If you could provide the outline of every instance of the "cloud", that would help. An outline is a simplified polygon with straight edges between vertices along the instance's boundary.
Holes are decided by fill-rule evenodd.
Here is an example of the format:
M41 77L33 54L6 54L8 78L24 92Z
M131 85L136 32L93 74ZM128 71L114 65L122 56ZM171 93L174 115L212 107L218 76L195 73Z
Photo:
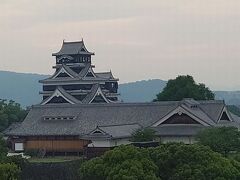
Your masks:
M27 72L52 73L51 66L55 63L51 53L59 50L63 39L70 40L78 40L83 37L89 50L97 52L94 61L97 70L102 71L111 69L114 74L119 77L121 82L126 82L143 79L154 78L168 79L180 74L191 74L199 81L205 83L214 89L235 89L240 88L238 77L240 38L239 34L240 24L240 0L234 0L154 0L124 0L120 1L108 0L97 0L85 1L73 0L69 1L63 0L44 0L40 1L20 0L1 0L0 5L0 37L1 69Z

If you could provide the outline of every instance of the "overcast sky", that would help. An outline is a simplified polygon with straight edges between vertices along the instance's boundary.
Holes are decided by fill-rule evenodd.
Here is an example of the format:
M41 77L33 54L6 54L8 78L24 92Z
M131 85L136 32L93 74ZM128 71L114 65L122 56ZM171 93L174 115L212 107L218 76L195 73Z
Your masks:
M62 44L63 38L67 41L81 40L82 37L88 50L96 53L92 60L96 66L95 71L107 71L111 69L114 75L120 79L120 83L129 82L138 80L159 78L165 80L181 75L191 74L198 83L204 83L214 90L240 90L240 0L123 0L9 0L0 0L0 70L46 74L53 74L52 67L56 61L50 54L58 51Z

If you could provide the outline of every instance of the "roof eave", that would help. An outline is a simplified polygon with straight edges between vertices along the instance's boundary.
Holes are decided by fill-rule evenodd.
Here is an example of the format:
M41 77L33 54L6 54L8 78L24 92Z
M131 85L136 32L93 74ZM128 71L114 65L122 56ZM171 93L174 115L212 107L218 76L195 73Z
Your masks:
M95 55L95 53L91 52L85 52L81 53L80 51L80 53L68 54L63 53L59 52L55 53L52 53L52 56L56 56L67 55L82 55L80 54L85 55Z

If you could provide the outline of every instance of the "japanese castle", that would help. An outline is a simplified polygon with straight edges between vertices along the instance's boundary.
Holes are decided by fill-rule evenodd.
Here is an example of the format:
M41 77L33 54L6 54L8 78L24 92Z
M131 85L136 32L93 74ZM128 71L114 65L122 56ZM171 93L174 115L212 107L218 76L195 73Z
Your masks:
M91 63L93 53L88 51L85 46L83 41L71 42L65 42L64 40L62 46L59 52L51 54L56 57L56 65L52 67L55 68L55 73L50 77L39 82L43 84L43 91L39 93L43 94L43 100L41 103L42 105L49 104L55 104L64 103L77 104L82 103L86 104L93 103L109 103L118 101L118 79L114 78L111 72L107 72L95 73L93 69L95 66Z
M205 128L227 126L232 126L240 128L240 118L228 111L225 102L221 100L201 101L196 101L193 99L184 99L180 101L155 102L141 103L124 103L118 101L118 79L114 78L111 72L94 73L94 66L91 61L94 53L88 51L85 46L83 41L76 42L63 42L62 47L59 52L51 54L56 58L55 73L50 77L39 82L43 84L42 95L42 102L37 105L33 105L30 110L24 121L20 123L13 124L8 128L4 132L13 151L19 152L27 150L43 150L50 153L70 153L74 152L81 153L86 149L101 149L106 150L119 145L131 143L131 136L137 129L150 128L156 132L156 141L161 143L172 142L182 142L190 144L195 142L195 137L199 131Z

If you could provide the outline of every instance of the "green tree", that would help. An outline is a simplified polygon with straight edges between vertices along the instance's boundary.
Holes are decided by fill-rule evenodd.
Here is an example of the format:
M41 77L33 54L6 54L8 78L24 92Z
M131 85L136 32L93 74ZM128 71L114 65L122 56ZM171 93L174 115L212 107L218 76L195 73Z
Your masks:
M196 84L192 76L186 75L188 76L179 76L175 79L172 79L167 82L167 84L163 90L163 91L156 95L157 96L155 100L154 98L154 101L179 101L185 98L192 98L196 100L210 100L214 99L214 93L211 92L209 88L208 88L203 84Z
M137 129L132 135L132 139L130 139L134 142L142 142L153 141L155 138L156 137L155 132L153 129L148 128L144 128L142 129Z
M10 125L15 122L22 122L25 117L27 113L27 111L21 108L20 104L16 103L13 101L0 100L0 131L4 130L5 129Z
M147 152L138 148L131 146L121 146L119 147L107 152L102 156L88 161L83 164L80 169L80 173L81 179L92 180L157 180L156 174L158 170L157 166L153 162L150 158Z
M7 150L6 143L2 136L0 136L0 162L5 158L7 154Z
M7 163L5 164L0 164L0 179L3 180L15 180L19 179L20 171L20 170L17 165L16 165L12 163Z
M163 144L155 148L139 148L132 146L123 146L117 147L110 151L106 152L103 156L87 161L81 166L80 171L81 178L91 180L126 180L150 180L154 179L171 180L192 180L221 179L227 179L236 180L240 179L240 163L234 160L227 159L220 154L211 150L209 147L197 144L189 145L178 143L171 143L169 144Z
M214 151L218 152L226 156L228 155L230 151L239 151L240 147L240 133L237 128L233 127L218 127L216 128L209 128L202 131L197 135L197 139L200 144L208 146Z
M159 171L158 175L161 179L166 180L195 180L218 179L227 179L236 180L240 178L240 163L236 161L233 161L223 157L222 155L211 150L209 147L196 144L190 145L183 144L179 143L174 143L170 144L162 145L158 147L149 149L149 153L151 158L158 167L160 171Z

